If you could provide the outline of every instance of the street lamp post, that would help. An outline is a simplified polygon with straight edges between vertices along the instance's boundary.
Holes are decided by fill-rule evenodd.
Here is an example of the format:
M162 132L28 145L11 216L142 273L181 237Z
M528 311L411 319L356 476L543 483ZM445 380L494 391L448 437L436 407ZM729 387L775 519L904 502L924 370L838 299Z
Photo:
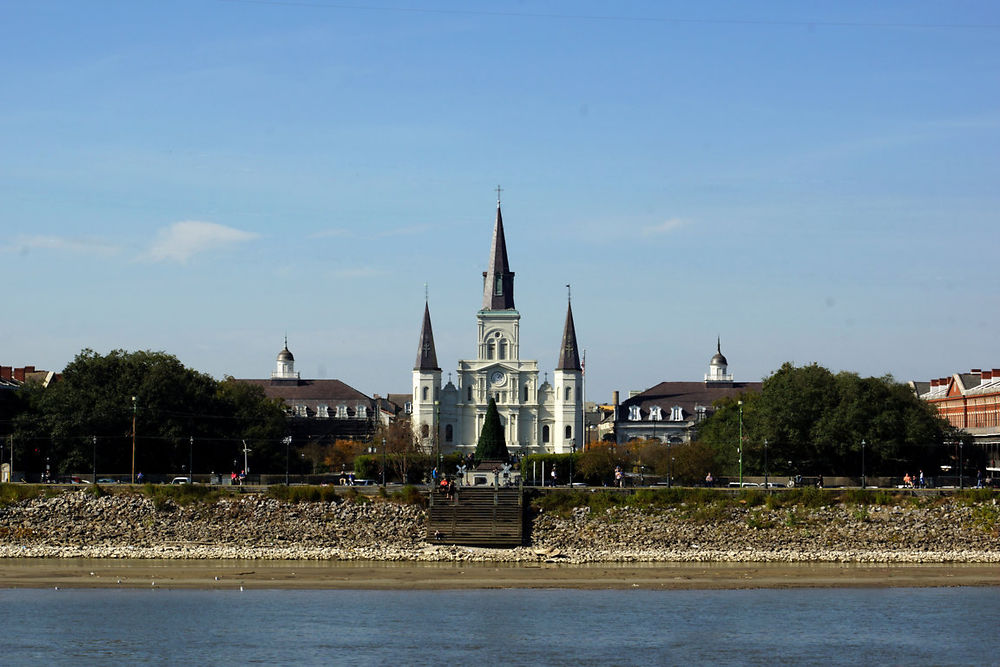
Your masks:
M770 488L768 481L768 464L767 452L768 442L766 437L763 442L764 448L764 468L765 486L765 490L769 490Z
M132 395L133 409L132 436L132 455L131 478L131 483L135 484L135 463L136 441L136 426L137 404L137 397Z
M865 454L866 442L864 439L861 441L862 455L862 489L866 489L865 461Z
M192 434L189 438L189 466L188 468L190 477L190 481L193 485L194 482L193 475L193 447L194 439Z
M672 485L672 463L673 459L671 455L671 451L672 443L669 436L667 441L668 453L668 474L667 485L670 489Z
M962 440L959 440L959 448L960 456L959 454L960 466L960 489L964 489L964 469L963 446L964 444Z
M292 438L291 436L287 436L282 440L286 446L286 461L285 482L285 486L289 486L289 449Z
M382 483L383 491L386 487L386 438L382 437Z
M569 461L569 485L571 489L573 486L573 463L574 461L576 448L575 439L571 441L571 457Z
M743 402L738 400L739 416L739 444L738 448L739 460L739 482L740 488L742 488L743 480L743 458L742 453L743 434L742 411Z
M96 485L97 480L96 473L96 449L97 439L96 435L92 437L92 473L93 477L92 482Z

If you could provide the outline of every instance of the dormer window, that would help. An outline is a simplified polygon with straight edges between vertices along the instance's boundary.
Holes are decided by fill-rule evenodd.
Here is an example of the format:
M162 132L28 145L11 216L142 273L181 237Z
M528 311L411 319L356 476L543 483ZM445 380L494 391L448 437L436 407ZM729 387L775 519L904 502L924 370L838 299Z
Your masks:
M681 406L673 406L671 409L670 421L684 421L683 410Z
M367 407L359 405L356 409L356 417L360 419L367 417Z
M654 406L650 408L649 420L654 421L658 421L662 420L662 409L658 406Z
M629 421L641 421L641 410L639 406L634 405L629 407Z
M317 417L322 418L329 418L329 409L328 405L324 404L319 404L317 407Z
M494 290L495 295L503 295L503 284L502 277L497 277L495 281L495 292Z
M336 409L336 418L347 418L348 414L347 405L338 405Z
M293 407L293 414L298 417L307 417L308 415L307 407L303 404L295 404Z
M411 414L412 412L412 402L407 400L404 404L404 413L407 414Z

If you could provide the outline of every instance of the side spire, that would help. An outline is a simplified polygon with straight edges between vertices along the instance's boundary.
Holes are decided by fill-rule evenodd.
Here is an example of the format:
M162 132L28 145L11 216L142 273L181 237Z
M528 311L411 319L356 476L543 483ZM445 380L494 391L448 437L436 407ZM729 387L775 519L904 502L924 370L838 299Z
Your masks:
M425 300L425 310L414 370L421 371L441 371L437 361L429 310L429 305Z
M566 318L560 351L560 355L556 370L569 371L581 371L580 357L577 342L571 304L571 301L568 305Z
M513 285L514 273L510 271L509 266L499 196L500 189L498 185L498 195L496 219L491 244L488 270L483 272L484 288L483 310L515 310L514 302Z

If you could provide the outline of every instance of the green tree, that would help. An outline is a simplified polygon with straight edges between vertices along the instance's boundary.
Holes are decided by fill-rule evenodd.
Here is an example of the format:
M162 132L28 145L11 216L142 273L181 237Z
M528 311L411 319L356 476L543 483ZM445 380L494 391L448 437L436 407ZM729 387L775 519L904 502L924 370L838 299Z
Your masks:
M475 455L476 461L493 460L501 460L506 461L509 457L505 442L504 428L501 422L495 400L491 396L480 435L477 444Z
M862 378L851 372L834 373L816 364L798 367L786 362L763 382L761 394L747 393L736 399L726 399L716 404L717 411L699 427L698 439L715 449L723 473L733 475L738 454L740 407L742 411L744 473L762 474L764 470L764 441L767 445L768 471L772 474L835 474L859 476L861 469L861 442L865 441L865 465L867 474L901 474L908 469L935 470L944 453L940 445L949 429L931 407L890 376Z
M242 461L242 441L246 439L254 450L254 461L276 470L285 453L279 442L284 430L284 416L280 405L265 398L261 389L230 380L220 383L205 374L184 367L174 356L161 352L115 350L104 356L86 348L63 370L61 380L30 396L31 409L17 419L15 438L20 447L21 469L40 471L48 460L57 473L90 471L96 449L97 467L104 471L124 472L131 470L133 419L135 424L136 471L176 473L186 469L193 458L196 470L228 470L232 460Z

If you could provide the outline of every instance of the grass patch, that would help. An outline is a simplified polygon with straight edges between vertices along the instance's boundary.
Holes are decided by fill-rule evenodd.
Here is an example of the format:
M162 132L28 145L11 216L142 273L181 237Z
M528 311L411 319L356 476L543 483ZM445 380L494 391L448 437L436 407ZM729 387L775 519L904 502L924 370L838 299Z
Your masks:
M287 503L313 502L338 503L342 502L336 487L330 486L307 485L301 486L272 485L267 488L267 496Z
M52 490L40 485L13 483L0 484L0 506L4 506L39 497L46 496L46 492Z
M746 521L748 528L756 530L768 529L774 527L774 520L764 511L758 510L749 514Z
M992 489L984 488L982 489L969 489L959 490L955 492L955 498L963 502L968 505L991 502L997 497L997 491Z
M211 504L216 502L221 498L233 493L209 486L192 484L174 485L156 485L148 483L141 486L140 493L151 499L156 510L169 510L171 506L170 501L177 505L182 506L194 504Z
M973 525L982 530L994 536L1000 535L1000 505L996 505L991 503L982 503L975 506L973 510L972 517Z

